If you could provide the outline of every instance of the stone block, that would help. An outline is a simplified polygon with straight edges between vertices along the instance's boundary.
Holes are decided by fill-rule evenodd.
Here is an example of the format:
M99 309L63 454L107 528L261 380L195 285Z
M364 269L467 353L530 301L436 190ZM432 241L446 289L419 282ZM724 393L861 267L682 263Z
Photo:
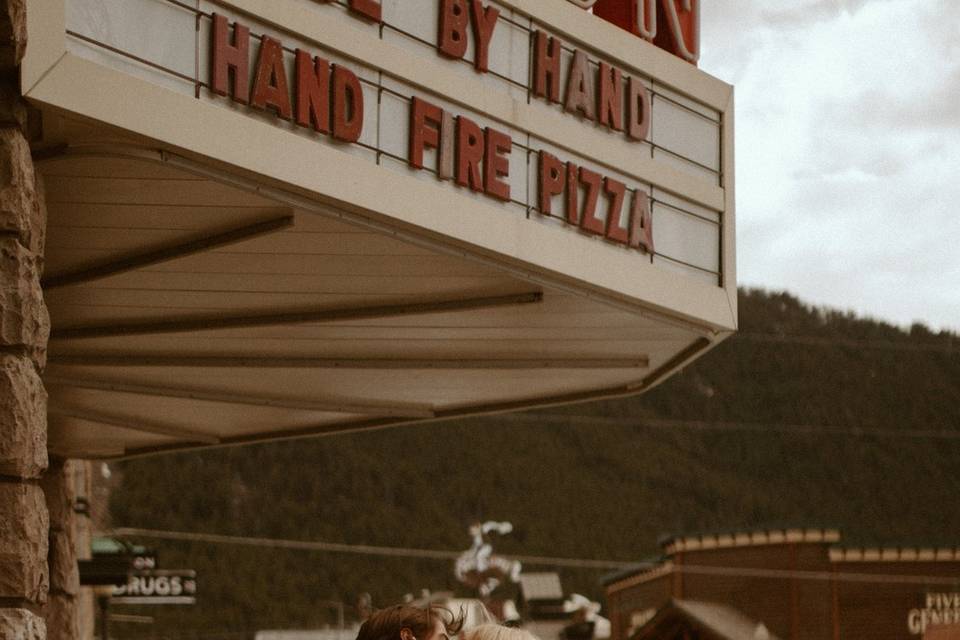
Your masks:
M34 254L25 249L14 237L0 237L0 313L0 345L26 348L27 352L41 370L45 366L46 348L50 330L49 315L42 294L39 275L42 261Z
M49 553L48 557L49 577L49 591L62 595L76 596L79 592L79 574L75 544L75 539L70 530L64 531L51 530L49 540Z
M41 192L42 188L38 182L28 142L19 128L2 128L0 132L0 231L16 234L22 244L32 253L39 256L43 254L45 235L46 214L42 204Z
M26 48L27 40L26 17L26 0L3 0L0 4L0 70L7 71L17 67L22 59Z
M46 624L47 637L51 640L80 640L79 619L79 606L76 598L64 595L51 595L43 612Z
M27 240L26 247L38 257L39 267L39 276L43 276L45 261L45 247L47 218L46 193L44 178L40 173L35 174L35 187L38 205L35 214L35 219L31 221L32 228L30 237L25 240Z
M46 409L47 395L40 377L31 361L23 357L10 354L0 354L0 474L24 478L38 478L48 466Z
M0 482L0 599L14 599L40 603L45 602L49 586L48 561L49 541L49 521L43 493L39 486L27 483Z
M23 609L0 608L0 640L46 640L46 628L44 620L30 611Z
M53 459L40 484L44 494L49 517L50 534L49 541L49 559L50 592L76 596L79 591L79 577L77 559L76 515L72 509L76 495L74 467L70 462L62 459Z
M75 481L75 475L70 461L60 458L52 458L49 463L49 467L41 479L40 485L44 493L48 510L51 530L64 530L72 527L76 515L73 510L73 506L76 494Z

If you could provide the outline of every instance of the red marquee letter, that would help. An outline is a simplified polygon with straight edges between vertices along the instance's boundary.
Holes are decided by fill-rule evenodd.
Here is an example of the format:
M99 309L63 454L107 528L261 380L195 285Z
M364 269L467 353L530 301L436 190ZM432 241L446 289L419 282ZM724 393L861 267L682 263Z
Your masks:
M622 226L623 207L626 189L625 184L617 180L609 178L604 178L604 189L610 198L606 224L606 237L613 241L626 245L629 239L629 228Z
M548 36L543 31L536 31L534 70L534 95L548 99L552 102L560 102L560 70L561 42L555 38Z
M469 17L466 6L466 0L441 0L438 45L440 52L447 56L459 59L465 55L467 47L467 24Z
M578 207L579 193L579 180L580 170L578 165L568 161L566 165L566 180L565 205L566 221L571 224L578 225L580 218L580 212Z
M456 183L462 186L467 186L475 191L483 191L483 184L481 170L481 165L484 155L484 143L483 132L478 125L471 120L463 116L457 116L457 134L458 132Z
M409 165L422 170L424 150L427 146L438 149L440 142L440 129L444 114L441 108L414 96L411 107L411 118L409 136Z
M651 111L649 94L645 85L638 79L630 77L628 85L628 113L627 134L629 138L640 141L645 140L649 133Z
M652 223L652 217L648 195L644 192L638 189L634 194L631 212L629 246L640 249L646 253L653 254L654 250Z
M245 105L249 100L249 28L234 22L233 45L229 44L228 33L228 22L225 16L213 14L211 70L211 88L217 95L228 96L229 79L232 74L233 82L232 99Z
M581 167L579 174L580 180L587 188L584 201L580 225L583 230L598 235L603 235L604 231L604 225L602 220L596 217L599 193L602 182L602 176L598 173L587 168Z
M454 115L442 110L442 120L440 126L440 141L438 157L438 177L442 180L449 180L455 178L456 146L456 120Z
M599 70L598 123L618 131L622 131L623 101L622 73L619 69L600 61Z
M268 36L262 36L251 99L251 106L266 110L269 107L273 107L281 118L292 119L292 109L283 58L283 50L280 42Z
M501 178L509 177L509 157L504 154L509 154L512 148L512 140L509 135L488 127L485 130L484 183L485 192L491 196L504 201L510 201L510 184Z
M585 119L595 120L595 103L592 84L589 72L589 61L586 55L580 50L575 50L573 59L570 66L566 88L566 97L563 109L571 113L579 112Z
M564 166L562 162L550 153L540 150L539 155L539 191L538 206L541 214L548 215L552 214L552 196L561 194L564 189L565 181Z
M356 142L361 135L364 115L364 109L362 88L356 75L348 69L339 65L333 65L333 137L346 142Z
M488 70L489 48L493 33L500 13L499 9L492 7L484 8L481 0L471 0L472 19L472 26L475 39L475 67L477 71L485 72Z
M364 16L369 19L379 22L381 19L381 5L379 0L349 0L349 5L350 9Z
M330 133L330 93L329 89L330 75L329 63L325 59L318 57L312 57L305 51L296 49L296 124L305 127L312 127L317 131L323 133Z

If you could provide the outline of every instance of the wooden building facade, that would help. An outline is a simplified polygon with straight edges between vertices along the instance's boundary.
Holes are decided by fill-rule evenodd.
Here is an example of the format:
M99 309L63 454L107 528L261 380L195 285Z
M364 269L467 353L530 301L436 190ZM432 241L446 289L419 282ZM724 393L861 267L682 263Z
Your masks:
M781 638L793 640L905 640L934 637L955 638L960 630L960 548L844 548L837 530L792 529L719 535L671 538L665 541L663 560L607 579L607 599L614 640L645 640L655 638ZM723 615L718 608L726 608L752 622L753 635L728 636L690 633L698 628L697 616L685 610L685 603L701 603L716 609L700 627L708 630L710 618Z

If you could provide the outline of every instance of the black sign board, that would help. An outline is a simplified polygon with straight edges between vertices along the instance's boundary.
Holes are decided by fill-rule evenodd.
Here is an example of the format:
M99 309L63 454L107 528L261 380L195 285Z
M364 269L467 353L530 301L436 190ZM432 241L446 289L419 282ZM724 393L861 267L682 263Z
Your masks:
M126 583L128 575L133 567L133 559L129 556L96 556L90 560L79 560L78 564L81 586L121 585Z
M194 604L197 589L196 572L192 570L149 570L132 572L127 578L124 584L115 588L111 599L111 603L126 604Z

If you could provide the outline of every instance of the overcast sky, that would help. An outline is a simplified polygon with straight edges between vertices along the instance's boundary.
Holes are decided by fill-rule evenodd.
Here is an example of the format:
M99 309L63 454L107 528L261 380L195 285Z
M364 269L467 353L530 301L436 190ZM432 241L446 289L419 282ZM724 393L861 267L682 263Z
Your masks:
M788 291L811 303L847 310L904 325L918 320L933 328L960 329L960 0L702 0L702 69L736 86L736 164L738 278L741 284Z

